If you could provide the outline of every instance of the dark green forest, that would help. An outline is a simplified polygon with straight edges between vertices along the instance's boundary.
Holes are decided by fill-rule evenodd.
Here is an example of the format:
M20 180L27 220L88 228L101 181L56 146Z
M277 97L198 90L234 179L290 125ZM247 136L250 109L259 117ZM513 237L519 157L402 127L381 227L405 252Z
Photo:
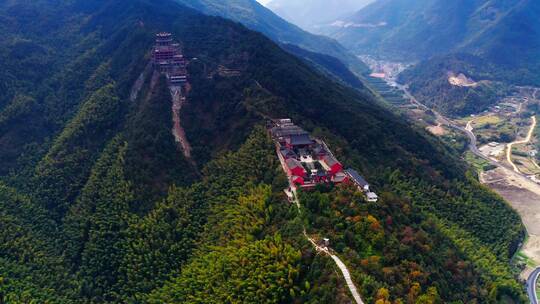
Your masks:
M0 162L0 303L350 303L350 296L342 277L331 258L318 254L303 236L304 227L310 235L331 238L331 246L348 265L365 303L525 303L524 293L508 263L525 233L518 215L499 197L480 185L456 152L422 130L409 125L377 103L375 98L334 81L260 34L224 19L202 15L173 1L141 0L39 0L0 2ZM301 212L286 200L283 190L288 183L264 126L268 119L289 117L327 143L345 165L361 171L382 196L378 203L365 202L362 195L349 186L325 187L300 194ZM193 150L193 159L186 159L172 136L171 97L164 77L154 77L148 66L155 33L170 30L190 60L188 67L191 88L180 116ZM239 70L240 77L225 78L215 72L221 65ZM137 95L133 93L135 81L142 75L144 82Z

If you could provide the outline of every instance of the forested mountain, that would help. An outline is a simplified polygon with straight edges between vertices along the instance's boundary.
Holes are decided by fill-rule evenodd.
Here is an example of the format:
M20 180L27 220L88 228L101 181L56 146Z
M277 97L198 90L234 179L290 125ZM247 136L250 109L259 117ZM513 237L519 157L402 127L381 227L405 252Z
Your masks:
M317 253L303 235L304 226L309 234L330 237L334 250L345 260L366 303L524 303L523 292L508 264L524 232L519 218L503 200L479 184L454 152L421 130L417 130L364 95L327 78L262 35L233 22L200 14L171 0L42 0L0 2L0 76L3 92L0 101L0 301L8 303L350 303L343 281L330 258ZM311 192L300 193L303 213L287 201L282 189L288 184L264 126L269 118L290 117L320 138L325 139L345 165L361 170L382 195L379 203L369 203L351 186L321 187ZM186 158L172 136L171 97L165 77L153 77L150 55L156 32L170 31L181 44L187 59L190 89L180 117L193 150L191 160ZM226 77L217 72L223 65L239 72L236 77Z
M356 72L363 72L367 67L350 52L336 41L330 38L323 36L309 33L294 25L286 21L267 8L258 3L256 0L176 0L179 2L209 15L220 16L239 22L251 29L263 33L278 43L288 44L292 44L312 52L316 52L334 57L340 60Z
M435 55L441 55L458 52L466 52L484 57L496 63L518 65L539 61L537 54L540 47L540 25L535 21L540 15L540 5L537 1L527 0L484 0L462 1L422 0L415 1L397 0L382 0L369 5L343 21L350 26L336 27L333 36L350 48L358 52L380 52L384 55L408 60L427 59Z
M441 75L445 75L449 72L461 73L477 81L499 81L507 84L528 85L540 85L540 22L540 2L532 0L472 0L455 1L433 0L380 0L359 11L354 15L325 29L325 33L332 37L359 54L371 54L387 59L409 62L421 61L405 79L416 87L427 87L419 95L434 95L438 98L446 96L477 95L484 99L493 99L493 95L484 93L497 90L491 86L483 86L480 90L472 88L446 87L440 85ZM460 99L456 102L462 102L474 108L474 102ZM435 81L429 83L429 75L439 74ZM443 103L454 102L447 98ZM461 114L471 113L463 110ZM465 95L458 91L466 91ZM437 92L444 92L443 96Z
M317 28L321 26L334 21L339 18L351 15L371 2L371 0L313 0L309 1L293 0L272 0L266 6L285 19L309 31L317 32Z

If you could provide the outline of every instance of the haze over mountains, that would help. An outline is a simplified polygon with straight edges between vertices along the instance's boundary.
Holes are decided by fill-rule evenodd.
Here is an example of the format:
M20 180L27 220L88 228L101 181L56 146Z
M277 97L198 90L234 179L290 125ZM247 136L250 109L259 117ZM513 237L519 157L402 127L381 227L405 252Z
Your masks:
M341 17L346 17L362 8L374 0L312 0L308 1L300 0L272 0L266 6L287 20L305 29L313 32L317 32L318 28Z
M226 0L222 1L206 0L177 0L178 2L210 15L225 17L243 24L249 28L263 33L277 42L285 44L294 44L306 50L332 56L338 59L354 71L359 72L365 71L366 67L348 50L331 38L306 32L299 27L286 21L259 3L255 0Z
M344 20L344 26L327 27L327 33L357 53L373 54L382 57L411 62L454 53L468 53L482 58L492 63L511 70L520 70L532 77L528 81L524 76L519 82L539 83L540 45L540 2L532 0L511 1L501 0L466 0L460 1L426 0L411 1L403 0L381 0L370 5Z
M409 1L397 0L380 0L344 20L352 25L348 27L337 27L334 35L354 50L376 50L388 55L402 56L407 55L414 55L414 59L423 59L439 54L444 54L458 50L479 50L483 47L489 47L481 41L487 42L497 40L496 34L503 35L513 35L515 43L520 40L521 44L528 43L535 45L533 40L527 41L522 38L533 38L534 31L537 26L532 20L535 16L535 1L503 1L499 0L465 1L450 1L428 0ZM500 32L505 28L508 32ZM522 18L519 24L517 18Z
M381 59L418 64L403 75L401 81L408 83L423 102L437 106L442 110L448 110L453 114L468 114L483 110L495 100L501 84L506 85L540 85L540 8L540 2L532 0L509 1L505 0L471 0L455 1L433 0L379 0L348 17L336 21L320 31L336 39L356 54L367 54ZM447 82L449 73L463 74L483 84L477 88L465 88L452 86ZM453 102L461 102L460 106L453 109ZM489 82L499 82L495 86Z

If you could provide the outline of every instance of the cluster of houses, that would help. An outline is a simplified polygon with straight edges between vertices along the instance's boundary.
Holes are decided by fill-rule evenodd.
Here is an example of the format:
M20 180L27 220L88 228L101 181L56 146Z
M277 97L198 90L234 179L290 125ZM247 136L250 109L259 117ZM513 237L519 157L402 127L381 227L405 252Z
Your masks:
M378 199L377 195L371 191L368 182L356 171L352 169L345 169L322 140L312 138L309 133L293 123L291 119L279 119L272 122L269 131L276 146L276 151L284 170L287 174L292 189L300 188L307 189L312 188L320 184L331 183L335 184L352 183L356 185L360 191L364 192L368 201L375 203Z
M181 86L187 83L187 68L186 70L187 63L182 53L180 45L174 42L171 33L164 32L157 34L152 56L153 62L155 69L166 75L171 85Z

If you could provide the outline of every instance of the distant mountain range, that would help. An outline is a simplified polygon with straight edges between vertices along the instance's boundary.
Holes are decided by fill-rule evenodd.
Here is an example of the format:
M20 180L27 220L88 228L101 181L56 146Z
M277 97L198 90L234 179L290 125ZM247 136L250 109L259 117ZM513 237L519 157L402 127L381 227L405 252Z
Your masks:
M386 59L410 62L420 62L412 73L421 78L420 71L432 71L437 68L440 75L445 75L449 70L439 70L443 67L448 68L451 61L452 72L458 72L479 80L495 80L510 84L531 85L540 85L540 1L530 0L458 0L454 1L436 0L379 0L347 18L338 20L321 30L327 35L336 39L357 54L370 54ZM412 77L405 77L406 81Z
M349 16L374 0L312 0L308 1L300 0L273 0L266 6L285 19L309 31L316 32L319 27L338 18Z
M505 64L515 64L517 59L515 55L519 54L522 60L538 59L540 47L540 2L532 0L511 1L505 0L459 0L455 1L433 0L380 0L366 7L355 14L328 27L325 31L356 52L379 52L386 56L402 59L426 59L434 55L440 55L452 52L466 52L484 56Z
M292 44L309 51L332 56L345 63L348 67L356 72L362 72L368 68L348 50L333 39L327 37L306 32L299 27L288 22L274 13L269 9L254 0L224 0L220 1L212 0L175 0L180 3L209 15L219 16L239 22L251 29L262 33L279 43L284 44Z

